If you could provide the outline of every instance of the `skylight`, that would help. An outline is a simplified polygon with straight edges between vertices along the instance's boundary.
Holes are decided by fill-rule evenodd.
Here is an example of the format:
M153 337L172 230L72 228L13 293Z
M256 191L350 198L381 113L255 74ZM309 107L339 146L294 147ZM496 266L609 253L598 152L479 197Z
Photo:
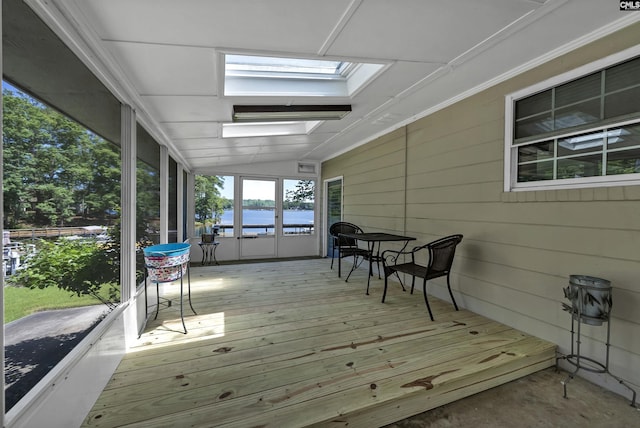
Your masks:
M222 124L222 138L229 138L252 137L263 136L275 136L298 135L308 134L317 126L322 122L318 121L304 121L302 122L291 122L237 123L226 123Z
M367 84L384 68L384 64L359 63L329 60L275 57L250 55L225 54L224 58L225 64L224 92L225 96L304 96L333 97L350 97Z
M334 61L300 59L256 56L226 55L226 59L225 68L227 76L258 75L271 76L275 78L279 75L289 78L317 78L318 75L339 78L344 78L344 74L350 69L351 63L346 62Z

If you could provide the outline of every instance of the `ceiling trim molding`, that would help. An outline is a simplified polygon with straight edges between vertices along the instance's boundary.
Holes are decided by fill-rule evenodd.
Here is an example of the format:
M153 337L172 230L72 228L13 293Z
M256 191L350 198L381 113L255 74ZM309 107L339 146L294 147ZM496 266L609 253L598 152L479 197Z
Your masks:
M344 28L346 26L362 3L362 0L352 0L341 17L339 21L336 25L332 30L323 44L318 51L318 55L324 56L328 50L329 50Z
M512 35L527 27L560 7L570 0L556 0L558 1L545 3L534 9L528 12L490 36L475 45L455 58L448 62L448 65L454 68L466 62L498 44Z

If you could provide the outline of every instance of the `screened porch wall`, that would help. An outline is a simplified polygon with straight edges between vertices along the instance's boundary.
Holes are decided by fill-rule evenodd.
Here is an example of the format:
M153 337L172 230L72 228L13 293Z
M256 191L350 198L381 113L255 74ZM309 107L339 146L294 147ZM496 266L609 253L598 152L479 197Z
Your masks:
M613 287L613 307L611 325L611 371L637 387L640 383L640 341L636 340L640 332L640 283L637 278L640 271L640 186L609 187L521 192L503 192L505 98L508 94L630 47L640 38L640 25L636 25L580 48L445 108L354 150L322 163L323 178L344 175L344 219L361 225L364 229L406 233L422 243L453 233L465 235L456 257L452 282L458 304L480 314L558 344L560 352L568 352L571 344L569 314L562 310L563 290L572 274L590 275L611 280ZM603 362L606 327L583 327L583 352ZM611 378L580 371L583 375L610 389L630 395ZM447 301L448 297L442 281L434 280L429 291ZM373 298L380 292L380 283L376 283Z

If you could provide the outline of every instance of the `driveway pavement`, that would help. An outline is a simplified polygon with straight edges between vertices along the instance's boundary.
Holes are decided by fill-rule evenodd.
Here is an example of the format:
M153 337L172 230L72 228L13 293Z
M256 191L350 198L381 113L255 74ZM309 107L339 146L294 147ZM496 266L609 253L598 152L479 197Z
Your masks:
M10 409L14 404L32 388L82 340L86 335L110 310L104 304L84 307L39 312L12 322L5 325L4 339L5 343L5 400L6 410Z
M11 322L5 325L4 340L5 346L14 345L25 341L39 339L46 337L74 334L80 331L85 330L90 326L98 319L107 314L109 310L105 305L100 304L96 305L58 310L42 311Z

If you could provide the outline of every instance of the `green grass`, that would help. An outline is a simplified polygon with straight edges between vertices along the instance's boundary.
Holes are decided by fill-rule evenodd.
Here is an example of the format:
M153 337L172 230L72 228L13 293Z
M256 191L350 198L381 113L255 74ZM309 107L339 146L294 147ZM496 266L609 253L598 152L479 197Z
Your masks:
M58 288L50 287L43 289L34 289L8 286L4 288L4 322L5 324L37 312L46 310L70 308L75 307L102 304L97 298L90 296L77 296L67 291L62 290Z

